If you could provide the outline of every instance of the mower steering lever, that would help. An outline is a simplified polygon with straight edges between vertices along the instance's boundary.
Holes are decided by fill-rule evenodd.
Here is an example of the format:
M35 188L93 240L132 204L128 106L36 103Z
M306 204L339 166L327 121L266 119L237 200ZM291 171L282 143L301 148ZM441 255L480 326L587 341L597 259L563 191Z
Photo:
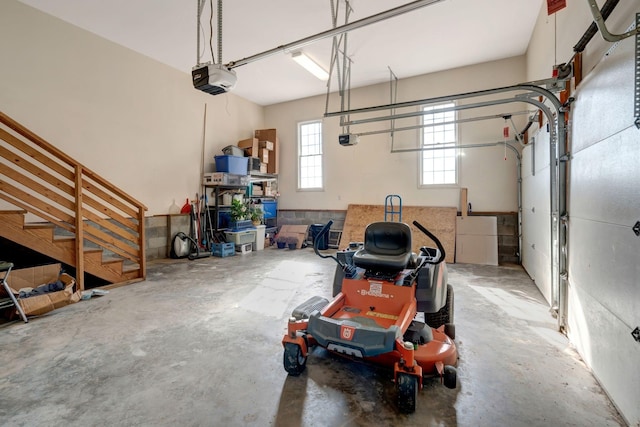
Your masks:
M444 260L446 255L445 250L442 244L438 238L418 222L414 220L413 223L418 229L435 242L440 253L440 257L435 261L425 260L426 263L431 264L437 264Z

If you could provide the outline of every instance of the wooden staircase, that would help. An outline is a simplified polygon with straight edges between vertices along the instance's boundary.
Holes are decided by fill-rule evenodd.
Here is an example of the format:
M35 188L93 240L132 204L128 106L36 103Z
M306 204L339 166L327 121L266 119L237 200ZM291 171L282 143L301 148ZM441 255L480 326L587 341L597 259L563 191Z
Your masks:
M114 284L133 281L144 280L146 275L144 223L145 206L4 114L0 112L0 159L0 191L0 210L0 236L76 268L76 280L80 288L84 290L84 272L88 273ZM31 218L32 222L25 222L25 218Z

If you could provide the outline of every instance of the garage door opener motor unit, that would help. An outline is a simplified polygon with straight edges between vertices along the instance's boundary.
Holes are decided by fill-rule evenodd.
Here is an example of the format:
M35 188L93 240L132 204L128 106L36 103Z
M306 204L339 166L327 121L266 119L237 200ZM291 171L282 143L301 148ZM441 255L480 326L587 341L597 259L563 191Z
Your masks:
M195 88L204 92L214 95L225 93L233 89L236 83L237 79L235 72L220 64L206 64L193 67L192 72L193 83Z

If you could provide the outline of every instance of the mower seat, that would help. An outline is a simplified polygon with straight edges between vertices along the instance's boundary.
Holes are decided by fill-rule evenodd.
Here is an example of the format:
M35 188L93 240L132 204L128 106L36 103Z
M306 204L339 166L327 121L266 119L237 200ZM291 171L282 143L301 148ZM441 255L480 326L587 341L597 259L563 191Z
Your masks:
M364 241L364 247L353 254L353 263L357 267L380 272L399 271L406 268L412 256L411 229L407 224L395 222L376 222L368 225L365 230Z

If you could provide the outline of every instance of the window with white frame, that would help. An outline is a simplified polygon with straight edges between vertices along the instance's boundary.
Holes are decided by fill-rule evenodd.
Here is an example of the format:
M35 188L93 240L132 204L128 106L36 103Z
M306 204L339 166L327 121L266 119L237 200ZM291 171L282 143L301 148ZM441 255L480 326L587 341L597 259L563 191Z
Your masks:
M323 189L323 169L322 164L323 160L322 149L322 123L319 119L318 121L303 122L298 124L298 189Z
M436 111L456 106L453 102L448 104L432 105L423 107L423 118L422 147L430 149L421 151L421 185L432 185L457 184L457 139L456 124L452 123L456 118L456 111Z

